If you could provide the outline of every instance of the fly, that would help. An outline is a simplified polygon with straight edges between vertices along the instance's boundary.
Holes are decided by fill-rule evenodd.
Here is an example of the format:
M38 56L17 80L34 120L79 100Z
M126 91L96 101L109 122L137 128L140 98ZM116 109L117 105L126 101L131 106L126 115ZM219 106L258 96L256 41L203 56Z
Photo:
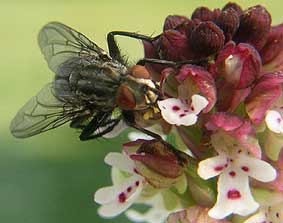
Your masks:
M135 111L142 111L156 106L156 102L159 96L157 84L151 80L149 75L144 66L136 65L129 69L126 63L122 57L114 37L118 35L126 36L149 42L154 41L158 36L153 38L135 33L119 31L113 31L108 34L107 39L109 50L109 55L102 49L84 35L69 27L59 22L51 22L43 27L39 33L38 40L41 51L45 58L50 69L54 72L55 76L53 81L45 86L36 96L32 98L21 108L12 121L10 127L11 133L18 138L26 138L58 127L69 122L72 128L81 129L80 140L86 140L96 138L111 132L118 123L123 120L130 126L140 130L157 138L158 136L144 129L135 123L133 115ZM141 59L138 64L153 63L162 64L170 66L176 66L176 62L161 60L150 58Z

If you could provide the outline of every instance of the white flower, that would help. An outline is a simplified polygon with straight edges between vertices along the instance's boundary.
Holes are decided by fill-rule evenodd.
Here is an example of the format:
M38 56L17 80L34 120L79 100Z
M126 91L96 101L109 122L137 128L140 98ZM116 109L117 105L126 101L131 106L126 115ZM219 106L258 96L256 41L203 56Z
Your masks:
M281 114L277 111L273 110L269 110L266 114L265 119L266 124L269 129L270 130L275 133L283 133L283 120Z
M98 211L99 215L103 217L113 217L123 212L131 206L138 198L143 188L144 178L136 173L134 162L127 157L127 156L120 153L113 153L108 154L105 158L105 162L110 165L130 174L130 176L126 177L119 181L113 181L113 186L104 187L95 192L94 200L98 203L102 205L101 206Z
M154 196L142 196L141 192L149 185L144 178L138 174L133 161L126 155L119 153L111 152L105 158L105 162L112 166L112 178L113 186L103 187L96 191L94 198L94 201L102 205L98 210L98 214L102 217L114 217L125 211L134 203L141 203L150 206L150 208L145 214L132 209L126 212L128 218L136 222L160 223L166 220L166 219L172 211L180 210L181 206L178 201L171 202L175 208L167 210L164 204L163 194L166 190L158 191L154 188L148 188L145 190L152 190ZM171 192L167 190L167 197ZM176 198L173 193L171 197Z
M220 175L218 181L218 192L217 201L213 208L209 212L209 216L217 219L221 219L233 213L245 216L254 212L258 209L259 205L253 198L249 185L249 176L259 181L266 182L273 181L276 177L276 170L271 165L264 161L251 157L240 150L233 154L227 154L223 152L217 156L204 160L199 163L198 174L204 179L208 179Z
M197 94L196 94L192 96L191 101L191 105L189 106L188 104L184 103L179 99L175 98L170 98L160 101L158 101L158 105L161 111L161 114L165 121L166 121L170 124L174 125L174 124L178 126L181 125L189 126L195 124L197 121L197 116L208 104L208 102L206 98Z

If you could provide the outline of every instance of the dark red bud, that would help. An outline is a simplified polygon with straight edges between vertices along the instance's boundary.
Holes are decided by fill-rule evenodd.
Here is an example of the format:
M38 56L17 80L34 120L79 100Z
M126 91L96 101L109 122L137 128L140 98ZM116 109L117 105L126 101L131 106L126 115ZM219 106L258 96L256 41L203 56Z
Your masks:
M160 58L157 52L158 52L159 49L158 45L158 41L151 42L145 41L143 41L144 51L144 57L147 58L151 58L160 59ZM159 80L161 71L164 69L164 66L157 64L148 64L150 63L146 64L146 67L149 71L151 75L155 80Z
M214 17L214 14L209 8L205 7L198 7L200 8L196 8L194 12L192 14L191 18L194 19L198 19L202 21L213 21Z
M224 10L232 8L233 9L237 12L238 16L240 16L243 12L242 8L238 4L233 2L230 2L228 3L224 6L222 10L224 11Z
M166 17L163 28L163 32L164 31L171 29L174 29L179 26L185 23L186 23L190 22L190 18L189 20L188 18L184 16L174 15L170 15Z
M262 59L263 64L265 64L272 61L277 55L283 51L283 24L282 24L272 27L268 36L268 39L265 45L261 51L260 52Z
M164 32L160 38L159 42L160 46L160 56L162 59L174 61L188 60L192 58L188 39L186 35L179 32L175 30L168 30Z
M270 32L271 21L271 17L269 13L263 6L258 5L253 7L252 7L247 10L241 15L240 20L240 26L237 33L235 34L235 38L234 38L236 42L244 42L252 44L257 50L260 50L265 44L268 38L269 30Z
M183 167L188 164L188 157L184 152L178 151L173 152L172 149L162 142L157 140L153 140L144 142L138 150L136 154L129 155L132 160L141 162L154 172L158 173L163 176L170 178L176 178L180 176L183 172Z
M214 9L213 12L213 21L215 22L217 20L221 13L222 12L221 9L217 8L218 9Z
M196 57L207 57L216 53L220 51L223 47L225 38L223 33L221 29L216 25L212 22L201 22L192 32L190 41L192 50Z
M223 31L225 35L225 41L227 42L231 40L233 36L236 32L239 27L240 21L240 19L236 11L232 8L229 8L223 11L222 11L218 18L217 17L216 23Z

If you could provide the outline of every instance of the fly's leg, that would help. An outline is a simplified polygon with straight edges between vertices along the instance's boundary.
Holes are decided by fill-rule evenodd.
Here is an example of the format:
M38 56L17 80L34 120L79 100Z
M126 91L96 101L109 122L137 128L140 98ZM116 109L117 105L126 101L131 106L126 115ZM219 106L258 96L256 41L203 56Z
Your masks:
M152 58L144 58L140 60L139 60L137 64L143 66L148 63L151 64L155 64L164 65L172 67L177 67L186 64L191 64L200 65L202 63L207 61L207 58L196 60L192 60L176 61L171 61L158 59Z
M148 135L154 138L159 140L163 140L160 135L157 134L146 129L145 129L137 124L136 122L135 124L135 120L133 111L125 111L124 109L123 114L123 116L125 121L130 127L135 128L135 129L140 131L147 135Z
M149 42L151 43L156 40L160 37L160 35L153 37L148 36L132 32L118 31L113 31L107 34L107 40L109 51L110 56L115 60L116 60L125 64L119 48L117 43L115 39L115 36L124 36L140 40ZM192 60L176 61L178 62L159 59L151 58L145 58L140 60L137 64L141 65L145 65L147 63L157 64L170 66L175 67L177 67L186 64L191 64L202 65L202 63L207 62L208 58L204 58L196 60Z
M107 128L99 133L94 135L93 134L101 125L102 122L103 124L105 120L109 117L109 113L98 113L98 114L94 116L92 120L85 126L84 126L82 131L80 135L80 140L83 141L96 138L106 133L111 131L114 128L115 124L112 129L108 130L108 128ZM111 127L110 125L109 129Z
M180 163L181 164L185 161L180 152L171 144L162 139L163 138L159 135L155 133L141 127L134 122L134 116L132 112L128 111L123 111L124 119L129 126L146 134L161 142L165 145L166 145L167 149L168 149L173 152L176 156Z
M107 34L107 40L109 51L110 56L115 60L122 62L123 62L123 58L121 54L117 43L115 39L115 36L124 36L140 40L149 42L153 42L155 40L159 38L159 36L153 37L148 36L132 32L118 31L113 31Z
M85 121L92 116L92 114L88 114L86 115L82 115L75 118L71 121L70 126L71 128L80 129L84 128L85 126L85 124L83 124L84 122Z

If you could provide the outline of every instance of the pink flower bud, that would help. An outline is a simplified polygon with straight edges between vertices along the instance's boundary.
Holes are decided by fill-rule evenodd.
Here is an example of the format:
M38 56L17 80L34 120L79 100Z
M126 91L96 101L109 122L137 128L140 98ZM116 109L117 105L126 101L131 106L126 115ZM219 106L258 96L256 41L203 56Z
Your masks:
M283 50L283 24L282 24L275 26L271 27L270 34L269 32L268 38L266 43L260 52L262 59L263 64L269 63L270 62L276 58Z
M228 42L225 47L219 54L216 60L217 70L220 75L224 77L226 81L236 89L246 88L251 85L259 74L261 67L261 59L257 51L249 44L241 43L236 46L234 42Z
M281 94L282 88L281 86L283 82L283 73L281 72L276 72L274 73L270 73L266 74L260 78L247 99L245 103L246 110L248 114L251 121L255 124L259 124L264 120L267 110L269 110Z
M209 103L203 112L206 113L210 111L213 107L216 101L216 89L213 77L212 76L208 71L203 68L199 66L193 65L183 65L180 69L176 77L180 84L179 89L179 97L186 100L190 99L192 95L201 93L200 94L202 95L207 99Z

